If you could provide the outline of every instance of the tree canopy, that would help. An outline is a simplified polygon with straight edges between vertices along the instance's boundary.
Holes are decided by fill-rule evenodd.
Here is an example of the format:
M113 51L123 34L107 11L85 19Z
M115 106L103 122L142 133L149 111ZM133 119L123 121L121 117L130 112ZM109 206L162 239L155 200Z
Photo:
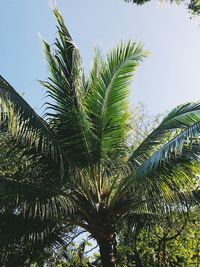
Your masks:
M178 5L182 3L186 5L188 9L192 16L193 15L200 15L200 4L199 0L192 0L188 1L182 0L169 0L171 1L167 1L165 2L174 3ZM142 5L150 1L151 0L122 0L128 3L134 3L138 5ZM161 3L161 0L160 1Z

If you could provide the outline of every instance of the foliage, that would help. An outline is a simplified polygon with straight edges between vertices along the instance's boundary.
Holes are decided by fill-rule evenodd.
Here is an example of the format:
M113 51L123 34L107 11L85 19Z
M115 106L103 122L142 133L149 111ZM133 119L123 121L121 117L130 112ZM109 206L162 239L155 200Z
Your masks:
M188 9L192 16L193 15L200 15L200 4L199 0L192 0L188 1L182 0L170 0L165 2L169 3L168 2L172 4L173 3L177 4L178 5L182 3L186 4ZM138 5L142 5L150 1L151 0L123 0L126 2L130 3L134 3Z
M47 251L46 252L43 257L40 258L35 265L36 266L43 266L45 262L50 263L52 267L58 267L56 266L63 267L96 267L101 266L99 262L98 257L94 256L88 256L87 254L86 247L90 247L90 245L87 241L83 240L77 244L73 242L68 246L67 247L63 246L62 246L55 248L55 247Z
M137 148L147 137L155 128L157 128L164 116L163 114L151 115L148 114L148 110L146 105L144 103L140 102L132 107L131 106L131 111L130 126L131 128L128 142L132 145L131 149L133 150Z
M134 231L128 230L126 225L120 235L120 241L118 247L119 266L136 266L140 267L145 266L156 266L160 267L165 266L189 266L189 264L198 264L199 262L200 249L199 244L200 233L199 231L200 227L199 220L199 208L195 208L191 213L183 215L183 211L180 213L171 213L166 216L159 219L150 227L145 227L138 232L136 236ZM166 242L164 247L163 245L164 237ZM159 258L159 264L158 261L158 256Z

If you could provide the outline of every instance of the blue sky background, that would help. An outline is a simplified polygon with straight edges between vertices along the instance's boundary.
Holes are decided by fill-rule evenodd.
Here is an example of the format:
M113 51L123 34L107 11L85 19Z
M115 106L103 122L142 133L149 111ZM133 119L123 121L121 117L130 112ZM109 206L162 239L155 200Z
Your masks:
M158 2L154 1L141 7L125 3L121 0L57 0L58 5L62 12L70 32L80 49L82 54L86 72L88 72L91 64L93 49L96 44L105 52L116 45L121 40L133 40L142 41L146 49L150 50L151 54L140 67L137 73L132 88L133 93L131 98L132 104L142 100L147 104L149 113L154 114L166 111L181 103L200 100L200 17L191 20L188 11L184 5L178 7L165 4L160 5ZM46 79L48 72L44 58L42 45L37 33L40 32L45 39L52 43L56 32L56 22L49 5L49 0L2 0L0 10L0 74L6 78L19 92L25 92L25 98L39 113L44 97L44 92L38 83L36 79Z

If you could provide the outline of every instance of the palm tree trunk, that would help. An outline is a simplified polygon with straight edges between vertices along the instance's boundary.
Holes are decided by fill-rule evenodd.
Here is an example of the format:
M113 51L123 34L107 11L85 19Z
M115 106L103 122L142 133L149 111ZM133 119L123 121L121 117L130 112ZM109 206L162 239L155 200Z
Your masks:
M103 239L102 239L98 242L100 250L100 253L102 265L104 267L116 267L116 262L115 255L114 251L115 249L113 245L111 240L109 238L105 238Z

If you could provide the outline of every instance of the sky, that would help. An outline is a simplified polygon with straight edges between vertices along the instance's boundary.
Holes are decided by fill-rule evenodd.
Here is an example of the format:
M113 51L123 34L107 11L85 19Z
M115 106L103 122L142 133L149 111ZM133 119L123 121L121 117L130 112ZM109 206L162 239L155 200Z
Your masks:
M143 6L138 6L125 3L121 0L57 0L57 4L61 11L70 32L81 52L86 73L90 70L94 46L98 46L105 54L122 40L125 41L130 40L141 41L146 49L151 52L148 58L140 65L131 88L131 103L144 102L150 114L163 113L182 103L200 100L200 17L190 19L190 15L185 5L178 6L158 3L157 1L153 1ZM17 91L24 94L26 100L41 114L45 93L37 81L46 79L48 72L43 52L43 48L38 33L42 35L48 42L53 43L56 33L56 21L47 0L1 0L0 13L0 74L11 83Z

